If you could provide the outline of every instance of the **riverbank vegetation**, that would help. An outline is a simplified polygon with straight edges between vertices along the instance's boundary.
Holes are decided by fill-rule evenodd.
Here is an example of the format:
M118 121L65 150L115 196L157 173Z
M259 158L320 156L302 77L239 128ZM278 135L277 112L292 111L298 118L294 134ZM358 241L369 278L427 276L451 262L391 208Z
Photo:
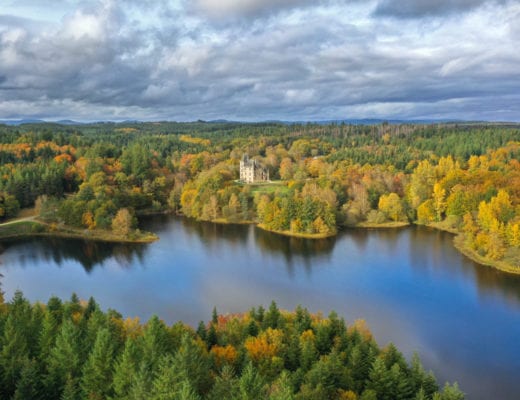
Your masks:
M362 320L347 326L333 311L327 318L299 307L293 312L280 311L274 302L266 310L260 306L240 315L219 315L214 311L211 321L199 324L196 330L180 322L169 326L155 316L143 324L136 318L124 318L115 310L103 312L92 298L87 302L80 301L76 295L64 302L54 296L45 304L31 304L17 291L12 300L5 304L0 294L0 397L7 399L153 399L175 399L190 400L201 399L280 400L331 399L354 400L403 399L460 400L465 397L456 384L446 384L441 390L432 373L425 372L416 354L408 363L392 343L380 349Z
M226 223L253 222L270 231L307 237L324 237L333 235L343 227L389 227L417 223L446 229L459 234L458 245L480 262L513 272L520 273L520 131L519 125L494 124L378 125L317 124L165 123L106 123L71 126L51 124L29 124L16 127L0 126L0 220L16 215L19 209L36 205L41 222L60 227L72 227L84 232L109 231L128 238L137 227L136 214L155 212L174 212L199 220ZM274 183L247 185L239 182L239 160L245 152L268 169Z

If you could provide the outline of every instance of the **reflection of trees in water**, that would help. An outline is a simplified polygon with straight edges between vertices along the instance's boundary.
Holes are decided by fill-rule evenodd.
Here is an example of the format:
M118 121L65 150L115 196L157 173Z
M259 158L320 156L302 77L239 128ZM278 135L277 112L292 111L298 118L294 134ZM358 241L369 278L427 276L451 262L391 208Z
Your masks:
M218 244L217 240L224 240L233 244L238 244L243 245L247 240L249 225L227 224L220 224L209 222L199 222L189 218L182 218L181 222L185 232L191 235L196 235L203 240L205 244Z
M447 271L451 271L462 274L466 280L470 281L474 280L478 286L478 291L481 296L498 295L505 299L511 304L520 306L520 275L515 275L502 272L491 267L481 265L473 261L466 257L456 249L453 243L454 235L446 232L423 227L410 228L411 242L415 246L410 246L411 263L414 268L419 269L434 267L439 270ZM431 256L431 260L424 259Z
M479 294L483 296L499 294L504 298L512 305L520 306L520 276L502 272L490 267L480 265L470 260L466 259L462 264L464 268L472 271L478 286Z
M255 232L256 243L264 250L271 252L279 252L288 257L295 255L302 255L306 257L312 257L330 253L334 246L336 240L335 237L322 239L307 239L276 234L257 228Z
M72 260L79 262L88 273L97 265L102 265L106 260L111 258L115 259L118 265L126 268L130 266L135 257L142 262L146 245L122 244L69 239L47 238L41 239L33 239L8 243L4 243L5 250L11 248L15 251L18 246L24 252L19 254L19 260L23 267L28 264L35 264L39 260L52 261L61 267L66 261Z
M366 229L359 229L353 228L351 229L349 228L340 233L341 236L347 236L356 246L361 253L365 251L369 238L373 231Z
M306 239L276 234L257 228L254 231L255 244L265 253L274 254L282 254L285 259L287 268L290 275L292 275L295 267L302 264L309 273L312 267L328 259L334 247L336 241L336 237L321 239Z

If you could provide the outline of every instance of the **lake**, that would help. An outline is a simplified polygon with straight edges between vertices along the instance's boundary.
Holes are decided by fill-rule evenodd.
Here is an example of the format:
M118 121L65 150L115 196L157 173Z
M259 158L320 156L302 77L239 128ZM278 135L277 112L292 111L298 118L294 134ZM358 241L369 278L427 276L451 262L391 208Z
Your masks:
M313 312L322 311L325 315L334 309L350 323L361 317L366 320L380 346L392 341L409 357L416 350L427 369L432 369L440 382L457 380L470 399L519 399L520 390L520 278L478 265L461 255L453 246L451 234L418 227L395 230L350 230L342 232L335 238L314 241L286 237L262 231L252 226L222 225L196 222L171 216L146 218L141 227L157 233L161 240L148 245L101 244L77 240L38 238L1 244L0 271L3 275L2 286L8 300L18 288L32 301L46 302L51 295L66 299L75 291L83 300L93 296L103 309L113 308L128 316L139 316L143 321L156 314L169 323L181 320L194 326L201 320L209 321L214 305L220 313L246 312L253 306L268 305L274 299L281 308L293 310L299 303Z

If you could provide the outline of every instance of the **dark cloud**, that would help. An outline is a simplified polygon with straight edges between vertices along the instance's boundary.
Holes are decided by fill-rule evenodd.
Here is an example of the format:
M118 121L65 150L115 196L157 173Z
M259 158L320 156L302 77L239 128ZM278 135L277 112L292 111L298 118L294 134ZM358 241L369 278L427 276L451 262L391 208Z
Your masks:
M419 18L427 16L444 16L449 14L468 11L476 8L488 3L504 3L500 0L381 0L378 4L374 12L374 16L390 16L400 18Z
M174 119L178 120L211 119L263 120L270 119L296 120L370 117L393 118L470 118L478 114L490 119L519 119L520 111L520 55L517 50L520 10L508 5L479 8L472 16L432 23L421 19L399 20L373 17L372 6L359 2L329 1L316 8L307 0L285 2L270 0L229 1L227 12L245 17L250 23L208 24L206 19L166 0L152 2L103 0L85 2L85 7L75 8L54 25L31 28L29 20L0 16L0 119L25 117L86 120L115 119ZM265 14L270 18L255 19Z
M324 2L324 0L244 0L240 1L232 0L194 0L192 3L193 10L209 17L226 20L227 19L240 17L253 18L268 15L284 10L317 5Z

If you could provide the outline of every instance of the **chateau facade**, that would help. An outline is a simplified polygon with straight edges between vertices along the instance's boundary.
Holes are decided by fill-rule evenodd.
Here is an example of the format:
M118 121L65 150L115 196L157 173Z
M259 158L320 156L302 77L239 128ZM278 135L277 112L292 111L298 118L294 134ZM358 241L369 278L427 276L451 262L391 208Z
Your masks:
M253 159L249 159L249 155L244 154L240 163L240 180L246 183L265 182L269 181L269 172L267 168L263 167L260 163Z

